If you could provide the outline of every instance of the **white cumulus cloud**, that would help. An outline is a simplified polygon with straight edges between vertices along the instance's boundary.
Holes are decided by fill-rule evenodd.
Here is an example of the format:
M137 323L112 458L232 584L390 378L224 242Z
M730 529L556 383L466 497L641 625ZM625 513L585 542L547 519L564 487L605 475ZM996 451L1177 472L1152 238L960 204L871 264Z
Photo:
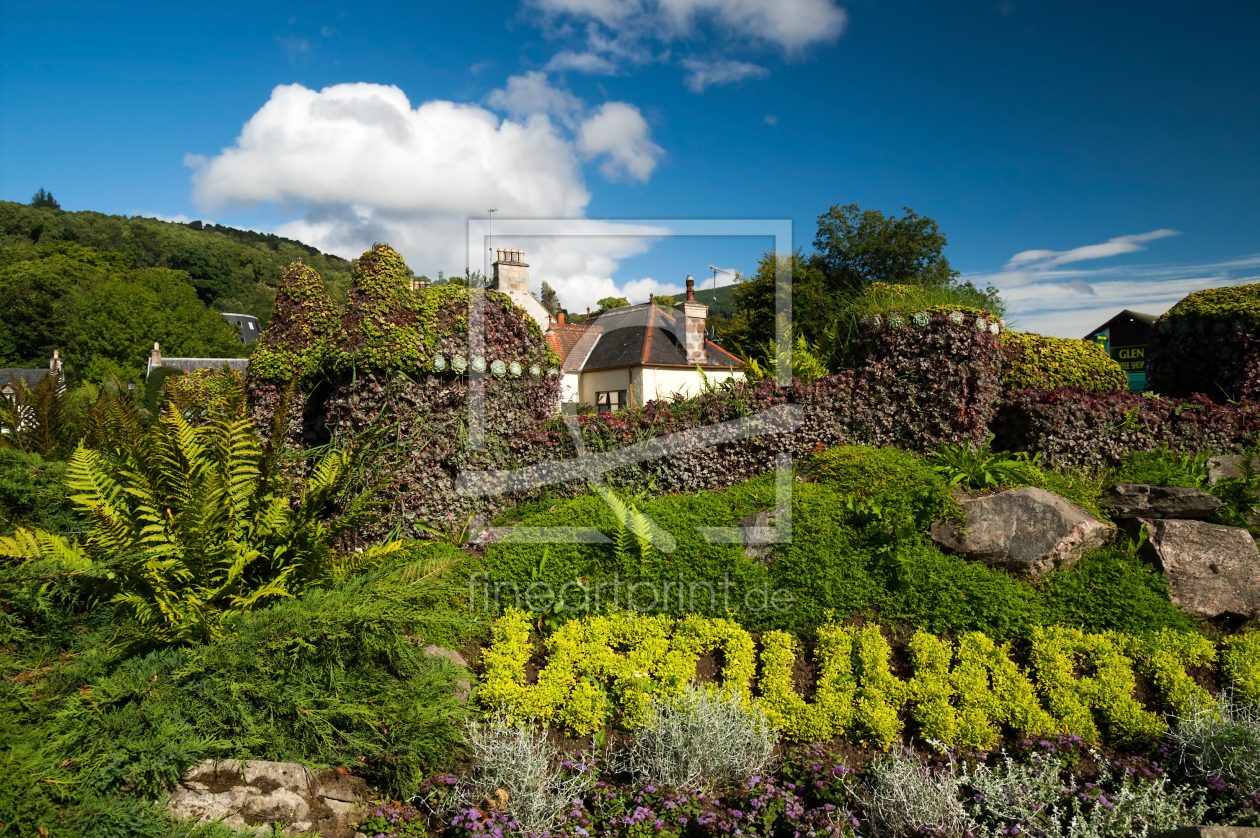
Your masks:
M235 143L212 156L187 155L185 161L192 168L193 196L198 205L227 209L268 204L294 218L274 231L351 259L377 241L390 241L418 273L462 271L468 259L468 218L484 218L487 208L497 208L496 219L581 219L591 198L581 171L581 159L600 159L609 175L647 180L661 154L640 111L627 103L609 102L589 113L573 94L549 87L541 74L527 74L490 95L489 102L509 113L507 120L481 106L437 100L414 105L398 87L364 83L342 84L315 91L297 84L277 86L266 103L245 123ZM575 307L611 282L618 260L650 248L650 239L624 236L604 242L576 237L529 241L534 286L544 279L573 293L573 303L561 291L561 302Z
M580 125L577 138L577 147L586 159L605 158L601 169L608 178L615 179L623 175L641 181L646 181L664 152L650 138L650 129L638 108L623 102L607 102Z

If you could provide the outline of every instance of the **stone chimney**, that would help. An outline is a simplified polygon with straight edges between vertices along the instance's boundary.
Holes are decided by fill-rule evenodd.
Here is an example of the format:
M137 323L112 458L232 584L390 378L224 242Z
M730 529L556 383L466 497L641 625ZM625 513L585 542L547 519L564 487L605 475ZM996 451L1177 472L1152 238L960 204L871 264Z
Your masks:
M49 368L51 372L57 375L61 375L63 372L63 362L59 354L59 350L54 349L52 358L50 359Z
M151 369L163 366L163 360L160 349L159 343L155 342L151 351L149 363L150 370Z
M493 264L493 277L497 289L510 295L515 291L529 294L529 265L523 261L523 251L499 248L497 252L497 259Z
M493 274L493 288L508 295L516 305L521 307L544 331L550 328L551 315L530 292L529 265L523 261L523 250L498 248L496 261L492 264Z
M688 365L704 364L708 361L705 334L708 306L695 301L694 278L688 274L686 284L686 297L685 301L675 303L675 334L679 344L684 349Z

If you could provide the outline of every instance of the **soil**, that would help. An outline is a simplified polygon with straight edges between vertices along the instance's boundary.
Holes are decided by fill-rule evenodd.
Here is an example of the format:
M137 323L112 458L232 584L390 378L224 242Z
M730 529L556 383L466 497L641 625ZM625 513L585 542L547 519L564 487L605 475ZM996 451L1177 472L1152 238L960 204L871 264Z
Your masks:
M236 786L248 785L239 771L232 771L213 769L190 776L189 780L198 782L206 785L209 792L215 794L227 792Z

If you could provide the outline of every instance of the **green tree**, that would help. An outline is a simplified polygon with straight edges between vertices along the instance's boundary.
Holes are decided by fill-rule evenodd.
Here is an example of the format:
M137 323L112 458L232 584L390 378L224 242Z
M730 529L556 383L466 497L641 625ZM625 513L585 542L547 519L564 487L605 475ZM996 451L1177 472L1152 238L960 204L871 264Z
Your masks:
M903 217L887 216L877 210L861 210L855 203L844 206L835 205L819 216L814 244L818 265L826 275L829 288L834 292L857 292L876 282L929 286L949 285L957 278L958 272L952 269L943 252L947 242L934 219L919 216L907 206Z
M243 350L237 335L219 316L201 303L194 288L181 278L182 273L165 269L147 269L123 278L109 279L82 293L74 300L65 332L66 357L77 378L97 383L115 377L126 379L139 377L143 373L148 353L154 342L159 342L165 355L188 357L239 357Z
M602 313L615 308L630 306L628 299L623 297L606 297L598 301L599 308L598 313Z
M780 268L791 277L791 309L793 330L811 344L822 343L838 312L838 302L828 288L826 276L814 261L798 250L789 257L776 257L771 251L763 254L753 278L734 287L733 295L739 314L725 335L719 330L719 336L729 339L732 348L748 357L764 355L759 347L768 341L774 341L776 334L776 278Z
M545 310L554 317L560 312L561 306L556 291L544 280L541 287L541 296L540 301Z
M44 209L61 210L60 205L50 192L41 187L32 197L30 204L33 208Z

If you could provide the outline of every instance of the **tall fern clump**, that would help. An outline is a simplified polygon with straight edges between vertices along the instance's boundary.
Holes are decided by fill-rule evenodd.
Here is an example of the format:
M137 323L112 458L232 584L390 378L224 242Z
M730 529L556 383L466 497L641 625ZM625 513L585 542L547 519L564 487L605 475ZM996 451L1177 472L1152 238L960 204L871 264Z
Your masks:
M67 485L86 532L82 541L35 529L18 529L13 537L0 539L0 559L51 562L62 572L89 580L93 594L106 597L132 616L141 639L159 643L204 642L220 637L224 616L296 594L311 584L343 577L401 546L398 542L342 556L334 546L371 512L371 491L350 499L344 489L352 468L353 454L345 450L329 450L303 479L292 481L279 475L275 448L261 444L239 398L229 400L202 425L195 428L178 410L168 409L134 444L96 449L80 444L67 465Z

